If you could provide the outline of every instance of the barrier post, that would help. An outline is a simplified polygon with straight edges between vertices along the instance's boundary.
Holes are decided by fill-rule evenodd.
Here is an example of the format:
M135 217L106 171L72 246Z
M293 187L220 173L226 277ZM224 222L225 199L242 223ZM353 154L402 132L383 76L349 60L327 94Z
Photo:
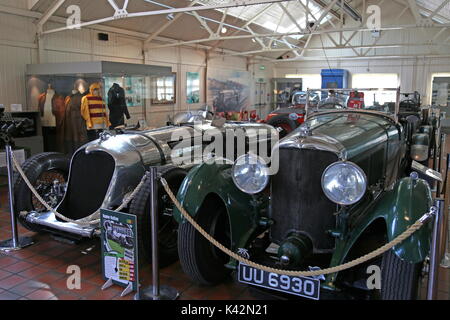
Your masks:
M448 175L450 167L450 153L447 153L447 158L445 176L445 181L444 186L442 193L446 201L445 202L444 212L443 219L443 229L442 240L441 244L443 245L442 252L443 250L443 259L441 263L441 267L448 269L450 268L450 257L449 248L450 250L449 244L450 240L449 235L449 205L450 203L448 197L448 193L450 189L448 185Z
M12 147L8 142L5 147L6 158L8 175L8 182L9 202L11 222L12 239L7 240L0 242L0 251L8 252L11 251L17 251L33 244L32 238L28 237L19 237L17 225L17 217L15 213L14 206L13 176L14 172L13 170L12 151L13 153Z
M428 285L427 300L435 300L437 296L438 286L438 279L440 260L440 253L439 246L441 229L442 225L442 221L444 205L444 199L435 199L436 212L434 214L433 226L433 230L430 254L430 262L428 280Z
M139 291L135 298L137 300L176 300L179 296L178 291L171 287L167 286L160 286L159 259L158 232L158 182L157 167L151 167L149 172L150 174L150 195L149 197L151 213L151 227L152 249L152 273L153 281L152 286Z

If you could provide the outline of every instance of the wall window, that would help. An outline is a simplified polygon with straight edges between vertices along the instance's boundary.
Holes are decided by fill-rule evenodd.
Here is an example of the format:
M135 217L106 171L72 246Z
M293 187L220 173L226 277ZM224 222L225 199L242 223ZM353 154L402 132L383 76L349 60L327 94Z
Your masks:
M302 86L302 90L305 91L309 89L320 89L322 85L322 79L320 74L289 74L284 77L289 78L301 78L303 82Z
M399 78L398 74L371 74L366 73L362 74L354 74L352 77L352 88L357 89L371 88L380 89L390 89L399 87ZM365 94L365 103L366 107L373 106L377 103L381 105L391 102L396 102L397 98L397 93L394 91L382 91L378 92L370 91L365 92L362 90Z
M187 72L186 76L187 76L186 84L187 104L195 104L200 102L200 75L199 73Z
M171 76L155 77L152 78L152 90L153 92L151 100L152 104L172 104L176 103L176 76L175 74Z

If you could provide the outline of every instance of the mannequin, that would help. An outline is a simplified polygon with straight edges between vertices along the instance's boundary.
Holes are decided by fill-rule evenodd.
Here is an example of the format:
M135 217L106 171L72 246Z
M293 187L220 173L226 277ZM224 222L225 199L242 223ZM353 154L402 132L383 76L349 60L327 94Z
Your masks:
M81 101L83 97L86 93L73 89L71 95L66 98L65 112L65 116L64 137L64 150L66 154L73 154L77 149L83 145L88 142L86 123L83 119L81 115Z
M97 139L100 132L108 128L111 124L109 121L106 110L106 106L101 96L101 86L99 83L95 83L90 86L90 93L82 98L81 103L81 114L85 121L88 132L88 138L90 142Z
M38 99L39 109L41 116L44 140L44 150L47 152L57 151L61 153L63 148L62 143L62 131L64 120L64 114L65 104L64 97L56 93L56 92L53 88L51 83L49 83L46 92L40 95Z
M42 116L42 125L45 127L56 127L56 120L54 114L53 115L52 101L55 96L56 93L53 88L51 84L48 84L48 89L47 89L45 98L44 103L44 108Z
M110 111L110 115L111 129L117 128L117 127L125 125L124 114L129 121L131 117L128 110L125 97L125 92L123 88L115 82L108 92L108 107Z
M79 81L78 85L76 89L76 91L77 91L81 94L85 95L87 91L88 91L86 85L85 87L84 81Z

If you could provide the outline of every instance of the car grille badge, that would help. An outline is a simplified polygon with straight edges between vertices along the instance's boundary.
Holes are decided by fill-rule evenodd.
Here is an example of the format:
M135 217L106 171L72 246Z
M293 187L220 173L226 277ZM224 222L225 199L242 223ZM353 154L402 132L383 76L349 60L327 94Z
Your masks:
M237 254L244 258L245 259L250 259L250 255L248 250L243 248L239 248Z
M311 277L316 280L320 280L325 281L326 279L324 275L320 275L316 276ZM309 270L310 271L319 271L322 269L319 267L311 267L310 265Z

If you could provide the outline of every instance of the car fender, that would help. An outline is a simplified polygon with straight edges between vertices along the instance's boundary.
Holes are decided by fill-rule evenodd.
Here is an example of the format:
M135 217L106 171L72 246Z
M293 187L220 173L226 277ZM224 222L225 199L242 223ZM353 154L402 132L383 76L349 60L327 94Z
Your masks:
M427 181L420 179L413 179L408 177L399 180L392 190L388 191L383 194L362 212L356 214L357 218L351 221L352 226L349 232L347 239L338 243L335 262L342 263L349 251L367 229L377 220L382 219L386 223L387 237L389 243L403 233L426 213L428 212L433 203L431 191ZM394 252L401 259L413 263L417 263L424 261L430 249L430 242L432 231L432 224L428 223L400 244L393 248Z
M409 178L400 179L392 190L386 192L371 204L356 214L357 218L351 221L352 226L347 237L337 241L337 246L332 258L331 265L333 267L342 264L350 251L367 229L376 221L381 219L385 222L387 232L386 237L388 242L390 242L403 233L426 213L428 212L433 203L431 191L428 184L425 180L419 179L416 180ZM419 263L424 261L430 250L430 243L432 232L432 223L429 222L400 244L393 248L395 254L401 259L410 263ZM333 283L336 279L337 273L327 276L327 284Z
M386 222L387 230L387 237L389 242L399 236L420 219L424 214L428 212L433 204L432 194L429 185L425 180L419 179L413 179L408 177L400 180L392 191L388 192L377 204L374 209L372 215L376 217L383 217ZM424 261L430 250L430 243L432 231L432 223L428 223L400 244L393 248L394 252L401 259L413 263L418 263Z
M254 197L239 190L235 185L231 176L231 164L209 164L205 163L192 169L183 182L178 192L177 198L180 203L187 211L191 216L195 217L207 197L213 194L218 196L223 202L229 216L231 229L232 249L244 248L259 224L259 212L261 208L261 202ZM188 223L183 217L180 211L175 206L174 211L174 218L179 223Z

